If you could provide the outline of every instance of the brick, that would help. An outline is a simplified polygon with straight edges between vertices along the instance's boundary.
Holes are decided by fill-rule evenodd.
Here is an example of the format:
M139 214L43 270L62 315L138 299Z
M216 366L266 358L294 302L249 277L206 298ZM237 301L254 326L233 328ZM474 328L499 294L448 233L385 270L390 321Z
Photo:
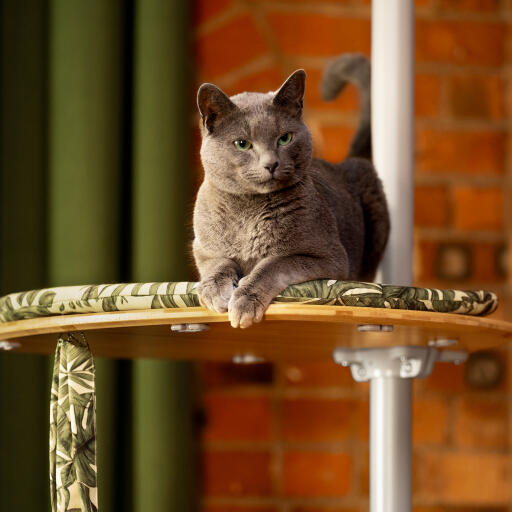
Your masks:
M473 276L476 281L483 282L499 282L503 280L499 266L499 251L502 244L492 243L485 243L481 242L473 246Z
M298 451L285 453L283 460L283 491L286 496L303 497L334 497L345 496L350 492L352 485L352 457L344 453Z
M271 478L271 458L269 453L243 452L205 451L202 456L203 494L207 496L267 496L271 494L272 487Z
M195 48L198 67L204 79L210 81L223 74L247 64L256 58L266 53L267 49L262 37L254 23L252 17L247 14L243 14L225 23L220 27L201 36L196 42Z
M247 365L241 365L230 363L207 362L200 365L200 376L202 384L206 387L221 387L241 385L269 385L273 383L274 375L274 366L268 363L259 363Z
M418 389L422 388L431 391L439 391L444 393L449 392L459 392L466 389L464 378L464 365L444 364L440 363L435 365L431 375L425 379L418 380Z
M370 461L370 457L368 447L363 452L358 455L358 458L360 462L360 466L357 477L359 482L360 494L365 497L369 497L370 477L370 466L369 468Z
M498 175L504 173L505 151L505 143L506 139L504 133L486 132L459 132L445 130L419 129L416 141L416 162L418 170L425 172L450 172L474 174L489 174Z
M466 448L506 449L508 442L508 410L506 402L499 400L485 400L472 398L467 398L459 399L455 408L456 416L454 428L455 445Z
M267 18L280 49L285 55L312 56L331 56L347 52L360 52L370 55L370 37L371 31L369 19L332 16L313 13L288 13L275 12L267 14Z
M418 117L428 117L430 118L439 115L440 107L440 80L438 76L425 74L416 74L415 81L415 115Z
M277 507L269 506L264 506L242 505L238 506L226 505L218 505L214 506L207 506L201 509L204 512L279 512L279 509Z
M511 245L510 242L508 243L499 244L496 248L493 260L494 259L496 263L496 272L498 276L502 279L506 280L509 276L510 260L511 260L512 252L510 249Z
M358 439L363 440L368 440L368 402L364 400L301 399L284 400L282 422L283 436L286 441L342 441Z
M427 285L436 279L435 265L436 255L439 245L437 242L426 240L415 240L414 261L414 282L419 285Z
M510 79L505 80L506 85L505 88L505 110L506 110L508 116L512 113L512 79L508 78ZM512 35L511 38L512 40ZM510 133L509 136L510 138Z
M320 92L320 87L323 71L316 69L305 68L307 75L306 85L305 104L307 109L312 108L324 111L359 112L360 108L359 103L359 97L357 87L353 84L348 84L334 101L327 102L322 99Z
M284 78L276 67L270 67L263 70L243 76L231 84L227 87L223 87L224 92L229 95L237 94L245 91L252 92L267 92L277 90L284 81L285 77Z
M203 23L212 19L224 12L234 4L233 0L216 0L213 2L210 0L195 0L192 4L192 13L194 26L199 26Z
M296 387L323 387L352 388L356 385L351 375L350 369L330 362L301 362L299 363L287 363L283 365L283 373L285 381L285 385Z
M416 62L431 62L465 64L496 66L504 65L505 58L505 45L506 27L504 23L437 20L416 20Z
M367 507L361 508L348 507L328 506L319 506L297 505L292 507L289 512L366 512Z
M451 77L449 81L450 89L450 103L453 116L460 119L470 119L468 118L495 120L504 118L505 112L505 104L503 94L503 80L499 77L486 75L484 76L472 75L466 76L457 76Z
M355 0L322 0L323 4L330 3L340 5L353 5ZM306 4L311 5L311 0L279 0L279 3L287 3L295 5L302 3ZM269 4L276 3L276 0L257 0L258 3L266 4L265 3Z
M439 9L444 12L453 11L462 11L485 13L500 12L501 2L497 0L440 0Z
M421 506L419 507L413 507L413 512L509 512L509 508L505 507L486 507L484 508L476 506L450 507L436 506L432 507L428 506Z
M413 474L415 495L416 499L434 500L445 505L491 505L504 506L508 504L512 498L512 470L510 457L505 454L481 454L420 452L416 454Z
M446 440L447 432L448 410L447 403L443 399L429 398L416 398L413 403L413 443L438 444L443 444Z
M447 188L444 186L416 186L414 194L414 225L420 227L442 227L448 225L449 217L449 197Z
M335 163L341 162L347 155L349 147L356 130L354 128L346 126L326 125L321 125L321 139L314 140L315 150L315 154L328 161Z
M414 2L416 7L428 7L432 5L432 0L415 0L415 2ZM362 0L362 3L367 5L371 5L371 0Z
M499 188L490 188L462 187L463 186L454 188L454 223L457 228L464 230L500 230L503 226L503 191Z
M218 394L207 394L203 399L206 416L206 426L203 430L202 437L204 441L235 440L242 440L263 441L272 439L272 407L269 397L231 396L217 393Z

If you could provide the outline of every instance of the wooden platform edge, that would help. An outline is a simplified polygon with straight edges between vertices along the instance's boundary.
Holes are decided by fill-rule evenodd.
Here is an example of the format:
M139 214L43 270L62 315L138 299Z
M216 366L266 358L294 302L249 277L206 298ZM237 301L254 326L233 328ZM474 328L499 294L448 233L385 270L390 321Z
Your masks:
M451 324L462 330L480 329L490 330L512 339L512 322L485 317L423 311L341 306L313 305L287 303L270 305L262 322L276 320L293 321L332 322L358 324L379 324L433 327ZM19 320L0 324L0 341L6 341L26 336L73 331L85 331L93 329L104 329L150 325L167 325L186 323L209 323L228 322L228 315L210 311L202 307L193 307L189 308L178 308L87 313L70 315L62 315Z

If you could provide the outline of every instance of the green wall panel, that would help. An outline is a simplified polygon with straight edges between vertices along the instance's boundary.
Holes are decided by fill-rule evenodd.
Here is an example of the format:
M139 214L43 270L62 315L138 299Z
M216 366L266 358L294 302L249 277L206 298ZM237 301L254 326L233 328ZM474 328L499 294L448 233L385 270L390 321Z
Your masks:
M169 2L165 0L141 0L136 3L134 78L134 191L133 268L134 279L144 281L187 280L187 225L190 221L189 188L190 183L188 101L190 95L188 75L188 3L184 0ZM159 510L173 512L192 511L195 506L192 417L192 400L191 396L192 368L190 364L153 361L139 361L134 364L134 511Z
M45 285L45 179L46 149L45 145L46 93L46 7L44 1L33 0L30 4L16 0L1 0L0 5L0 72L1 76L0 99L0 294ZM0 511L44 512L49 509L48 470L48 419L49 383L46 357L0 353Z

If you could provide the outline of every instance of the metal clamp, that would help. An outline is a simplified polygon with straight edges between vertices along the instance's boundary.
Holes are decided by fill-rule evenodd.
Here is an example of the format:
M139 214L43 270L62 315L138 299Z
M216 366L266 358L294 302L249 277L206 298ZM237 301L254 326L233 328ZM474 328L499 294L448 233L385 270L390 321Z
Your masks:
M374 378L385 377L416 378L424 378L430 375L436 361L459 364L467 359L467 352L463 350L439 350L433 347L405 346L384 348L364 348L360 349L338 348L333 351L334 362L343 366L350 366L351 372L354 379L359 382L365 382Z

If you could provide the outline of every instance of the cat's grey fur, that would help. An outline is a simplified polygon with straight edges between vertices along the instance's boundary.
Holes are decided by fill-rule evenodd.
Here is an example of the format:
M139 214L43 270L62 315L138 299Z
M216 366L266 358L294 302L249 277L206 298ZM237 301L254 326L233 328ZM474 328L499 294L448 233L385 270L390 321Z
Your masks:
M201 157L205 173L195 204L193 253L201 278L198 290L202 303L210 309L228 313L232 327L246 327L261 320L271 300L288 285L321 278L372 280L386 244L389 230L388 210L381 183L370 161L362 158L349 158L337 165L312 157L312 137L302 118L305 72L299 69L289 77L276 93L241 93L230 98L213 84L203 84L198 90L198 104L202 119L202 138ZM350 152L351 157L371 156L369 114L369 62L360 55L344 55L330 66L324 78L324 95L333 99L347 80L358 83L363 93L363 115ZM251 141L253 147L247 151L238 150L233 142L241 139ZM294 136L288 145L278 146L278 138L290 131Z

